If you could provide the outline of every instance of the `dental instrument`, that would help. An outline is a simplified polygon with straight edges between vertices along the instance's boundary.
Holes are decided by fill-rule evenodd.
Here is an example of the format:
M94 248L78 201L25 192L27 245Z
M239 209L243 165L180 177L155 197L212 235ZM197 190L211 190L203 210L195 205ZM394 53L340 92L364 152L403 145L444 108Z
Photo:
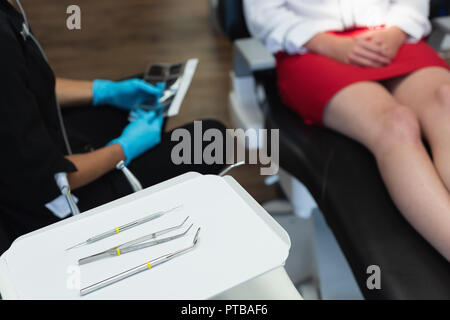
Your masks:
M141 184L134 174L125 166L125 162L122 160L116 165L116 169L121 170L124 175L135 193L142 190L143 188Z
M118 282L132 276L142 272L169 261L174 258L190 251L197 245L200 228L198 228L192 243L189 247L170 253L149 261L143 264L118 274L94 284L84 288L80 290L80 295L84 296L93 292L100 289Z
M177 93L179 88L181 84L182 77L179 77L168 89L164 91L163 96L159 99L159 103L163 103L167 100L172 97Z
M154 213L126 224L100 234L92 237L82 242L71 247L66 249L66 251L79 247L86 245L92 244L93 243L115 235L127 230L148 222L152 220L156 219L181 207L181 204L171 209Z
M235 168L245 165L246 163L245 161L241 161L241 162L236 163L229 166L221 172L220 172L218 176L222 177L226 175L229 172Z
M70 186L67 178L67 174L63 172L54 175L56 183L60 190L62 194L65 198L71 211L74 216L80 214L80 211L73 196L71 192Z
M149 241L147 240L153 239L163 234L165 234L180 228L185 224L189 217L187 217L182 223L176 226L152 233L114 247L93 255L80 259L78 262L79 265L82 265L96 261L109 257L118 256L131 252L143 249L148 247L157 245L171 241L182 237L186 235L193 225L192 223L187 230L179 234L172 236L156 240Z
M134 111L130 112L128 119L130 122L134 121L138 118L140 110L151 111L155 111L158 115L163 117L167 117L170 104L169 98L170 99L176 95L178 91L183 77L179 77L168 89L164 91L163 96L159 99L159 103L155 106L140 104L135 106Z

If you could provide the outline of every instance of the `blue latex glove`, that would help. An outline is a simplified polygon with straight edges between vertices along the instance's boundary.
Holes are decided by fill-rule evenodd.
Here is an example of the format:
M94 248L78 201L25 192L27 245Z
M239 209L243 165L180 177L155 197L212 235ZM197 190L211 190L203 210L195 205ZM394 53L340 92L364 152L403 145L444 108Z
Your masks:
M157 105L164 91L165 87L165 83L159 83L156 87L143 80L135 78L133 79L116 82L107 80L94 80L92 88L93 94L93 106L106 105L110 105L127 110L132 110L136 105L143 104L153 104Z
M127 166L133 159L160 143L161 139L161 134L163 122L163 117L159 116L153 111L143 112L145 111L138 111L135 116L135 120L127 125L119 138L115 139L108 144L109 145L117 143L122 147L126 158L125 162Z

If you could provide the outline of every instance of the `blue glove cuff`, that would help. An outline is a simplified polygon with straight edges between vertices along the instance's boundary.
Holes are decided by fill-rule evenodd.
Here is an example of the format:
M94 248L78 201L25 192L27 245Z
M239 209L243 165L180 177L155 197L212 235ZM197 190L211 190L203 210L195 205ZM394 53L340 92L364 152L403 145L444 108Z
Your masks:
M126 166L133 160L124 144L120 139L121 138L116 138L107 144L106 146L109 146L117 143L118 144L120 145L124 153L125 157L125 166Z
M113 81L97 79L93 81L92 90L93 98L92 102L93 106L97 106L105 104L105 100L107 99L106 93L110 92L109 91L108 88L113 82Z

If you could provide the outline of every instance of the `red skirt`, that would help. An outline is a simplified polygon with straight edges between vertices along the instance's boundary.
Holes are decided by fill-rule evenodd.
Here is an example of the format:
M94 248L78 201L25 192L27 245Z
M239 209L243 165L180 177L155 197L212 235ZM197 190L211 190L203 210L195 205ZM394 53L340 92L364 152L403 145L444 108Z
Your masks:
M400 49L394 61L388 66L377 68L367 68L341 63L330 58L313 53L308 53L301 55L289 55L281 51L276 55L279 92L284 104L300 114L306 123L322 125L322 118L325 107L334 95L344 88L356 82L369 81L380 81L406 75L423 68L433 66L449 68L448 64L423 40L416 44L404 44ZM367 30L366 27L349 31L332 33L341 36L353 36Z

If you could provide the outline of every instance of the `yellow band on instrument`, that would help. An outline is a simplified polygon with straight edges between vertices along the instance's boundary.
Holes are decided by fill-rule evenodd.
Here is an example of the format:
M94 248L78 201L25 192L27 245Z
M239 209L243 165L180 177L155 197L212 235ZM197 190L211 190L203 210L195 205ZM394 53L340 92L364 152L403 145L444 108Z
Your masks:
M71 190L69 189L67 193L67 195L70 195L71 194Z
M118 234L119 232L119 228L115 228L116 233Z
M147 262L147 265L150 270L151 268L151 266L149 262Z
M122 255L121 254L120 249L117 248L116 251L118 256Z

